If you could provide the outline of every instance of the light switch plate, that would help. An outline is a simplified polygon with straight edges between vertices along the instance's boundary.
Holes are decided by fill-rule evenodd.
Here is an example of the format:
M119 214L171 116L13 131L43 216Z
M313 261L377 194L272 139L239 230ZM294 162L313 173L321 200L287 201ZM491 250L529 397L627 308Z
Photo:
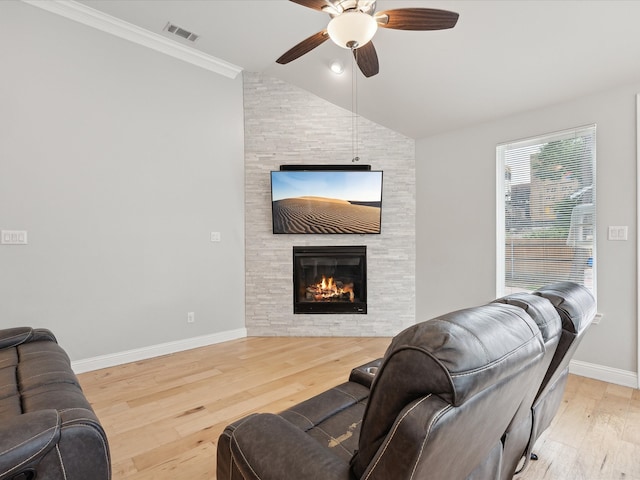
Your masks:
M608 226L608 240L617 241L626 241L628 238L628 226Z
M0 243L4 245L24 245L28 244L27 231L9 230L2 230L0 233Z

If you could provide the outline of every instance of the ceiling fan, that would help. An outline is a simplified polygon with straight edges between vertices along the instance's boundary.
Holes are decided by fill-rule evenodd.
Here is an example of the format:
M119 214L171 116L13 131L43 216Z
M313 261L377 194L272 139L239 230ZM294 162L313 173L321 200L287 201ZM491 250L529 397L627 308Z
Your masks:
M379 73L379 65L376 51L371 40L379 27L403 30L437 30L453 28L457 22L459 15L450 11L427 8L402 8L376 12L376 0L289 0L295 3L319 11L328 13L331 18L327 28L307 38L293 47L275 61L280 64L286 64L309 52L330 38L341 47L352 50L358 67L367 78Z

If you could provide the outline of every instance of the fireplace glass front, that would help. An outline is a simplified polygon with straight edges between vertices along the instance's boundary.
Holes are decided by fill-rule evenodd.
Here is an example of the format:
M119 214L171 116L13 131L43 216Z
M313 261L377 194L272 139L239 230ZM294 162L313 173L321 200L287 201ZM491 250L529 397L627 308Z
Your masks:
M344 313L367 314L366 283L366 246L334 246L312 247L293 247L293 294L294 313L317 313L321 314Z

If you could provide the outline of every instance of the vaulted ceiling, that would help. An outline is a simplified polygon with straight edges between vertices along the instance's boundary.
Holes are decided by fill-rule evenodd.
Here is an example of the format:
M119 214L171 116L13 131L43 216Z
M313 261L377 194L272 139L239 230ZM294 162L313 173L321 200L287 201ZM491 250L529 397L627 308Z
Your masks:
M458 24L451 30L419 32L379 29L374 40L380 63L380 74L367 79L360 74L353 81L351 53L329 41L288 65L275 64L275 60L293 45L326 27L330 16L286 0L81 0L83 4L158 34L166 35L163 29L169 21L201 36L195 44L172 36L177 41L252 72L261 72L302 88L349 110L354 104L353 91L357 92L357 112L366 118L413 138L421 138L546 106L640 80L640 0L378 0L377 10L410 7L440 8L460 13ZM347 65L342 75L335 75L328 68L335 59Z

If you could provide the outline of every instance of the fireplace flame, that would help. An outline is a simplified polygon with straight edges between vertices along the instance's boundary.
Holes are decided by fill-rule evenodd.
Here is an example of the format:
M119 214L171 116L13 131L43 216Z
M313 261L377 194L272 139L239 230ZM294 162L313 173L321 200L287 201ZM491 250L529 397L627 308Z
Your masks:
M333 277L327 277L323 275L321 282L307 287L307 296L316 301L325 301L338 300L343 296L349 296L349 301L353 303L355 301L354 284L352 283L345 284L339 281L335 281Z

